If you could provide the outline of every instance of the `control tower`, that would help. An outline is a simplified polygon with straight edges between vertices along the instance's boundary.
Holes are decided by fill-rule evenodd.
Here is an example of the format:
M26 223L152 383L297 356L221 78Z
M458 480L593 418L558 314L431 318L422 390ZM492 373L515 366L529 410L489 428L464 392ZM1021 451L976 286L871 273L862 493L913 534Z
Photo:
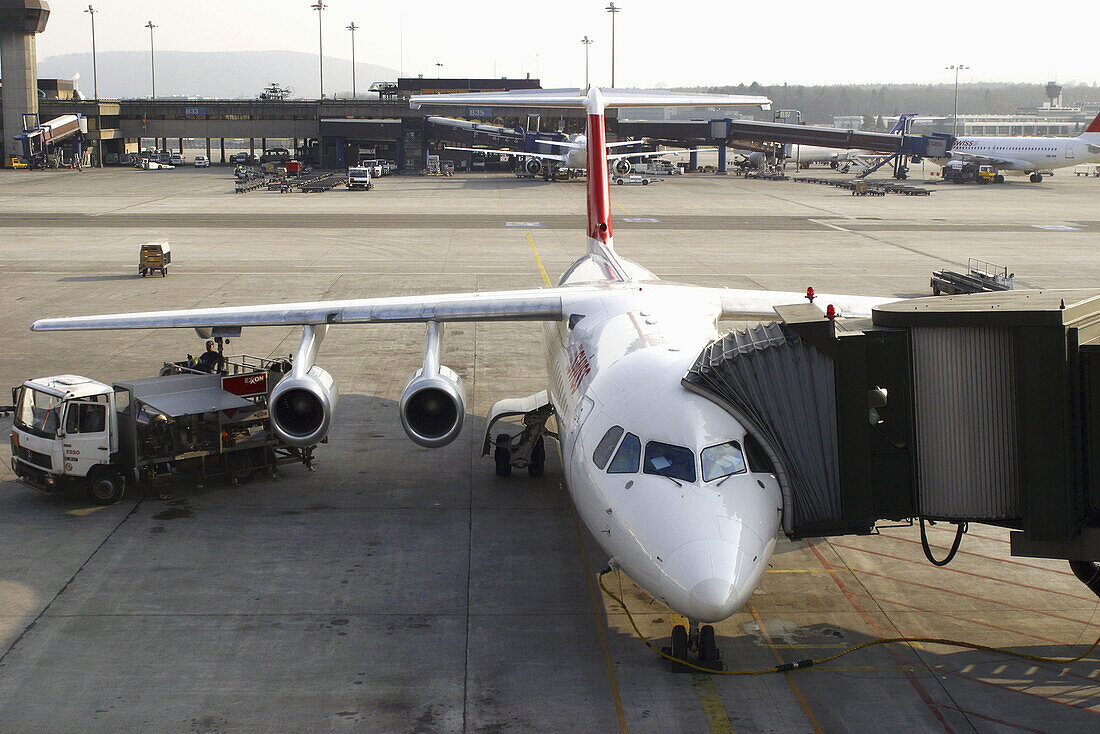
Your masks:
M3 145L6 158L13 149L12 137L23 131L23 113L38 113L36 35L44 30L50 13L49 4L44 0L0 0L0 66L2 70Z

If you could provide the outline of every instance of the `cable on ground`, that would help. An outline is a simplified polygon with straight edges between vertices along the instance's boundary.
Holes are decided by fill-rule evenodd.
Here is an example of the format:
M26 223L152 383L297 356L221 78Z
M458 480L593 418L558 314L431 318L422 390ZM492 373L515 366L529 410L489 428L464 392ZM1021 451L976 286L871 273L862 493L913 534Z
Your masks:
M835 654L823 658L809 659L779 665L764 669L727 671L713 670L673 656L654 646L638 627L623 600L605 586L603 577L612 570L608 568L600 572L597 578L600 589L622 607L635 633L649 649L668 661L684 666L698 672L715 675L741 676L791 672L827 663L865 648L880 645L899 643L931 643L991 652L1033 661L1057 664L1068 664L1087 658L1100 643L1100 636L1082 654L1069 658L1058 658L1039 656L981 644L942 638L918 637L899 637L881 638L862 642Z

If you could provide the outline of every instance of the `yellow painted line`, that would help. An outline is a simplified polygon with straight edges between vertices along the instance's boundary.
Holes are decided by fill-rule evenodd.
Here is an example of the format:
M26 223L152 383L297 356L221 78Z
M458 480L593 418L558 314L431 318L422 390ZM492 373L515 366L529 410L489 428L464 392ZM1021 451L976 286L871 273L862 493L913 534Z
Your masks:
M540 256L535 245L533 238L529 230L526 235L540 272L547 286L553 286L544 267Z
M708 722L709 730L712 734L734 734L734 730L729 721L729 717L719 696L712 676L693 672L692 676L694 689L699 699Z
M85 517L101 510L105 509L105 506L98 506L94 507L84 508L70 510L65 513L74 516L81 517Z
M813 728L814 734L824 734L823 729L820 727L798 685L789 672L784 672L783 674L795 696ZM748 602L746 605L778 664L784 664L783 660L776 650L761 618L752 604Z
M626 214L630 216L631 212L617 202L611 202Z
M585 545L578 514L570 497L570 505L572 512L574 526L580 550L591 601L594 613L594 621L599 638L620 730L621 734L627 734L628 730L624 709L612 662L606 630L606 623L601 610L601 596L595 582L595 578L590 565ZM559 490L564 491L563 487L559 483Z

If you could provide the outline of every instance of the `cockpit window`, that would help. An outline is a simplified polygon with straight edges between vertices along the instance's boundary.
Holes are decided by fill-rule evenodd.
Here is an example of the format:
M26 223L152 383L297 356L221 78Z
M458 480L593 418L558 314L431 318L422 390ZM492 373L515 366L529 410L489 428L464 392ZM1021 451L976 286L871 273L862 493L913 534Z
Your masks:
M632 433L627 433L608 469L608 473L633 473L637 472L641 452L640 439Z
M687 448L650 440L646 445L643 472L647 474L663 475L691 483L696 482L696 472L693 452Z
M745 458L740 445L735 441L730 441L725 443L706 448L701 453L701 460L703 481L707 482L727 476L746 472L747 470Z
M619 440L623 433L623 428L617 425L610 428L604 435L598 444L593 454L593 462L602 470L606 466Z

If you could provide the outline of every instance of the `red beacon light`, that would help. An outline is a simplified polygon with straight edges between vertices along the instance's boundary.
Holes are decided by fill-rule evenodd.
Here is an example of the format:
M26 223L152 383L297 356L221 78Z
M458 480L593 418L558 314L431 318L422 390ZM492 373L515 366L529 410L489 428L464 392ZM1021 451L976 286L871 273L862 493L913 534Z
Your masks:
M807 288L805 296L811 303L815 300L816 294L812 286Z
M838 315L835 306L830 303L827 307L825 315L828 320L834 320Z

